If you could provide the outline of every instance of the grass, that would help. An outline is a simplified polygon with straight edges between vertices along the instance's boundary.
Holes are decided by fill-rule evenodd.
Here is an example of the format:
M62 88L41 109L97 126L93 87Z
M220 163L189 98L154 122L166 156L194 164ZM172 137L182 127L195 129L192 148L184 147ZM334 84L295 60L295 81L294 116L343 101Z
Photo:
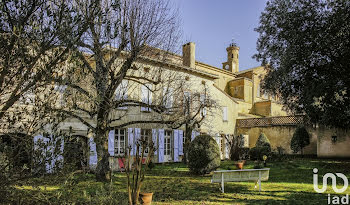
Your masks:
M327 194L335 194L330 185L325 193L321 194L317 193L313 190L313 168L318 168L319 172L319 181L322 182L322 177L326 172L334 173L338 172L343 173L350 179L350 161L340 160L310 159L292 159L281 162L269 162L267 167L271 167L269 181L262 183L262 193L254 188L254 182L225 183L225 193L221 193L219 189L220 185L210 183L211 175L201 176L192 175L182 163L162 164L158 165L149 172L142 187L142 191L154 193L153 204L165 205L166 204L176 205L199 204L233 204L327 204ZM42 204L119 204L127 204L126 178L125 173L114 173L113 178L113 182L105 184L95 181L93 174L59 175L28 179L17 184L5 199L5 203ZM232 161L223 161L219 169L235 169L234 165ZM248 162L245 168L253 168L253 162ZM350 187L346 192L341 195L350 194ZM343 184L338 177L339 188ZM328 184L332 184L329 180Z

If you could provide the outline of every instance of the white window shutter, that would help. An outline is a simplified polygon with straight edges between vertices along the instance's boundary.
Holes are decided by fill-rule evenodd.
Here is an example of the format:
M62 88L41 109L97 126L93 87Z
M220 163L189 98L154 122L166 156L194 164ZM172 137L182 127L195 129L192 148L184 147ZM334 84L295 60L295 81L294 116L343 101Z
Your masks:
M159 144L158 145L159 151L158 158L159 156L158 161L160 163L164 162L164 129L159 129L158 142Z
M179 140L179 130L174 130L174 144L173 142L174 146L174 162L178 162L179 160L179 156L178 158L179 154L178 144Z
M135 128L135 141L133 149L134 151L134 155L136 155L137 148L136 144L137 146L138 141L141 137L141 129L139 128ZM141 148L139 151L141 152Z
M96 143L94 141L93 137L90 137L89 140L90 153L89 164L90 168L95 169L97 165L97 158Z
M157 143L158 145L157 140L157 129L152 129L152 140L154 147L154 154L156 157L158 149L158 146Z
M110 155L110 156L114 156L115 154L114 155L115 146L114 148L115 144L114 142L115 140L115 130L110 130L108 137L108 151Z
M130 151L130 155L134 155L133 151L134 149L133 150L134 142L134 129L132 128L128 128L128 150L131 149Z
M178 146L179 144L178 148L179 146L179 155L183 155L183 130L179 130L179 141Z
M227 121L228 119L228 108L226 107L222 107L223 113L223 121Z

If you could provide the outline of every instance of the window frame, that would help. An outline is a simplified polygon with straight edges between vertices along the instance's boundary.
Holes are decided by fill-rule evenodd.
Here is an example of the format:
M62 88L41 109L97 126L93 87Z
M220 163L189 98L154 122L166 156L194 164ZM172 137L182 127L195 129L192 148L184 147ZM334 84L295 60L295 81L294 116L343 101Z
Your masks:
M115 129L115 133L114 146L114 150L115 156L121 156L125 155L126 146L127 142L128 133L128 129L124 128L119 128L121 129ZM121 139L121 130L124 130L124 146L122 147L120 146L121 142L120 137ZM123 149L123 153L121 153L120 149Z

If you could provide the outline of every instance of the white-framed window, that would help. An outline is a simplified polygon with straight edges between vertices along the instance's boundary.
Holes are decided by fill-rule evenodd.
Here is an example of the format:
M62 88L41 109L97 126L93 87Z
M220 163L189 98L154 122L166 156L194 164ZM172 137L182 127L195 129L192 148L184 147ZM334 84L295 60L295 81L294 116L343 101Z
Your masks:
M152 93L151 88L152 90L152 84L144 84L146 85L141 85L141 101L146 104L151 105L152 103ZM147 107L142 107L141 105L141 111L149 111L147 112L151 111L151 108Z
M189 114L191 105L191 93L189 91L185 91L184 94L184 98L183 102L184 106L183 105L184 113L185 115Z
M141 139L144 139L147 143L151 143L152 139L152 130L150 129L141 129ZM145 156L147 156L149 152L149 147L147 146L145 150Z
M118 101L122 101L127 99L128 97L128 81L126 80L122 80L121 85L120 83L115 92L115 100ZM127 107L123 106L119 107L116 109L127 109Z
M170 108L171 109L173 105L173 89L171 88L165 87L163 90L163 94L164 100L163 100L165 108L168 109L168 113Z
M201 94L200 97L201 110L200 111L201 117L205 117L207 112L205 105L206 96L205 94Z
M172 131L170 130L165 130L164 137L164 156L165 156L171 157L172 151L171 153L172 149Z
M223 121L228 121L228 107L224 106L226 107L222 107L223 115Z
M116 129L115 132L115 147L114 145L115 150L115 154L116 156L120 156L124 155L125 151L126 142L127 134L127 129Z

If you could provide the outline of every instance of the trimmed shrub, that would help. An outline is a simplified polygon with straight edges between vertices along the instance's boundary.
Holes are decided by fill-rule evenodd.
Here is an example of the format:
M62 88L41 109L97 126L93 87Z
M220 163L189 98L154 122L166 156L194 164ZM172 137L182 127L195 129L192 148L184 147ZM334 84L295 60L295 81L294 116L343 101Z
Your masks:
M193 173L198 174L205 174L217 169L220 165L220 152L218 144L216 142L211 136L207 135L200 135L195 138L190 144L188 154L188 164L189 168Z
M298 127L293 135L292 139L291 140L291 148L295 154L296 153L300 151L303 156L303 148L310 144L310 138L309 134L305 128L306 127Z
M258 147L269 146L271 148L269 139L267 137L264 133L261 133L258 138L255 146Z
M263 155L270 156L271 152L271 147L270 142L264 133L261 133L257 140L256 145L256 146L249 151L250 158L254 160L262 160Z

